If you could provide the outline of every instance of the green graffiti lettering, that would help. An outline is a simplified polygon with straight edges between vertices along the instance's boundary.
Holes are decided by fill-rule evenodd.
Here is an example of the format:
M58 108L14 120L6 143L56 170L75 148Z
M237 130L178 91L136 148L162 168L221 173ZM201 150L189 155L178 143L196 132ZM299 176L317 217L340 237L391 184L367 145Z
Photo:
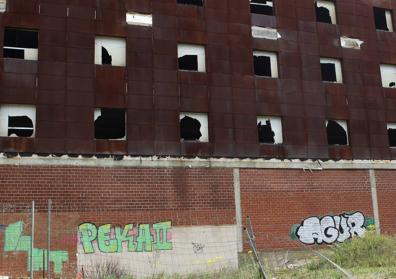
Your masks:
M46 263L47 250L34 248L31 251L31 243L32 239L31 236L23 236L23 222L20 221L15 223L8 226L5 231L4 242L4 251L7 252L15 251L28 252L28 259L33 258L33 267L31 267L30 260L28 260L28 266L27 268L30 273L31 268L34 271L48 270ZM68 251L50 251L50 262L54 262L54 273L62 273L63 263L68 261Z
M81 243L83 247L84 253L91 254L89 253L94 253L94 248L92 242L96 239L97 235L97 229L95 225L91 223L84 223L79 226L80 238Z
M111 239L110 235L111 233L111 226L110 224L106 224L99 227L98 232L98 237L97 235L98 241L98 247L101 252L106 253L113 253L117 252L117 245L118 243L116 239Z
M128 252L133 252L137 249L136 248L134 241L134 237L132 235L128 235L131 230L132 232L133 228L133 224L127 224L129 225L125 225L124 229L122 231L121 227L116 227L115 230L115 236L117 240L117 251L118 253L122 253L123 251L123 242L129 241L128 242Z
M153 223L153 227L156 232L156 241L155 246L154 246L156 250L172 250L173 247L171 242L167 239L167 235L168 231L171 227L171 222L169 221L170 222L165 222L154 224Z
M147 252L151 252L152 250L153 237L152 236L150 232L150 225L148 224L142 224L140 225L139 226L139 230L137 240L137 247L136 251L139 252L143 252L143 251Z

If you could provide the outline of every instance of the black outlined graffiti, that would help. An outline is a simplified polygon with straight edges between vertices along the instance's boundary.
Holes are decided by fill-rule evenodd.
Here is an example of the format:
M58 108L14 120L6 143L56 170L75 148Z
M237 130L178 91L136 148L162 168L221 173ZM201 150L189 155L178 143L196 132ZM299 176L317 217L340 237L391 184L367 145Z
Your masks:
M314 244L331 244L337 242L342 242L354 236L363 236L366 230L365 225L366 220L364 214L360 212L354 212L356 213L349 214L345 213L340 215L319 217L311 217L304 220L301 225L296 228L296 236L302 243L311 245Z
M193 241L192 246L193 244L193 250L195 254L199 254L203 253L203 251L205 247L205 245L200 243L194 243Z

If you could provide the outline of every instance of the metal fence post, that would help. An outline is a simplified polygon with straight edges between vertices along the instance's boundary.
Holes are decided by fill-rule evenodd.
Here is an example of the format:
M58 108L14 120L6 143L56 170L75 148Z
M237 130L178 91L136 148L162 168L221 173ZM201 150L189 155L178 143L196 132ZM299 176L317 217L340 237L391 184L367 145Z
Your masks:
M30 279L33 279L34 275L33 260L34 241L35 222L35 201L32 201L31 216L31 230L32 230L31 234L31 238L30 257Z
M50 198L48 201L48 216L47 235L47 274L47 278L49 279L51 278L50 259L51 240L51 218L52 202Z

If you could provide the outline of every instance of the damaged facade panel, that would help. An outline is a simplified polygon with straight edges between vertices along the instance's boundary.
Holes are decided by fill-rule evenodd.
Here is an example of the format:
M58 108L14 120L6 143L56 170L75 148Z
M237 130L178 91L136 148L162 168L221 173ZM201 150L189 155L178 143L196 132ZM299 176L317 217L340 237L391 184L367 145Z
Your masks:
M320 58L322 81L328 82L341 83L343 82L342 73L341 61L337 59L329 58Z
M254 64L254 72L256 76L261 76L265 77L278 78L278 67L277 54L273 52L255 51L253 52Z
M0 137L35 137L36 110L35 106L23 105L0 105Z
M94 116L95 139L126 140L126 130L125 109L103 108L100 109L95 109Z
M33 30L16 28L6 27L4 31L4 35L3 58L15 58L29 60L38 60L38 30Z
M327 120L326 123L327 136L328 144L331 145L349 145L349 141L348 132L347 122L343 120Z
M377 30L393 32L394 27L393 29L392 11L390 10L385 9L377 7L375 7L373 8L375 24Z
M203 6L203 0L177 0L177 3L180 4L194 5L197 6Z
M281 38L281 36L277 29L272 28L268 28L256 26L252 26L252 37L255 38L262 39L277 40Z
M126 40L123 38L109 37L97 36L95 39L95 64L98 65L126 66Z
M205 56L205 47L200 45L184 44L178 44L178 66L179 70L193 71L204 72L206 71Z
M7 4L7 0L0 0L0 12L5 12L6 10Z
M283 142L282 122L280 117L279 117L258 116L257 119L258 139L260 143L271 144L282 144Z
M126 21L128 25L150 26L152 26L152 15L150 14L144 14L132 12L128 12L126 15Z
M340 38L341 47L346 48L354 49L359 50L361 49L361 45L365 42L363 41L355 38L351 38L343 36L343 37Z
M180 114L179 118L180 122L180 139L183 141L192 141L207 142L209 141L208 122L208 118L207 114L203 113L190 113L184 112Z
M335 3L331 1L319 0L317 0L315 4L316 16L317 21L320 22L326 23L335 24L337 23L336 16L336 10Z
M382 86L386 88L396 88L396 65L382 64L380 66L381 79L382 81Z
M387 125L387 129L389 142L389 146L392 147L396 147L396 123L388 123Z
M250 7L251 13L267 15L271 15L271 16L275 14L274 9L274 1L256 0L250 0Z

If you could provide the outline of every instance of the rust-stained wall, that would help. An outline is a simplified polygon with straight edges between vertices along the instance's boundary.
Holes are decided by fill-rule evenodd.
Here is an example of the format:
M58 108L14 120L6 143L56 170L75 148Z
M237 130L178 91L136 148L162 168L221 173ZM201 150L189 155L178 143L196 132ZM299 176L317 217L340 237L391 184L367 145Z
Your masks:
M393 9L396 5L393 1L364 0L336 1L337 25L316 22L313 0L276 1L276 16L250 15L249 0L206 0L203 7L176 4L176 0L75 1L69 0L9 0L6 13L1 14L0 40L5 26L39 29L39 61L1 59L1 71L0 104L33 104L37 106L37 131L35 139L0 138L0 151L16 152L87 154L104 153L142 155L172 155L245 157L377 159L391 159L396 152L388 147L386 123L396 121L395 89L382 89L379 63L396 64L395 46L396 38L394 32L380 32L375 30L372 6L378 6ZM93 113L96 107L126 108L127 114L127 141L94 140ZM127 43L127 64L125 68L94 65L94 35L126 37ZM179 142L179 112L208 112L209 122L209 143ZM177 42L205 45L207 73L181 72L177 70ZM283 145L259 145L257 135L256 116L282 116L284 140ZM278 51L280 78L275 80L253 76L253 50ZM327 145L325 119L348 119L351 147L331 147ZM342 60L344 84L326 84L321 81L319 57L330 57ZM125 21L126 10L153 14L153 27L128 26ZM267 27L276 27L283 38L278 40L252 39L251 24ZM362 50L341 49L339 39L342 35L363 40Z

